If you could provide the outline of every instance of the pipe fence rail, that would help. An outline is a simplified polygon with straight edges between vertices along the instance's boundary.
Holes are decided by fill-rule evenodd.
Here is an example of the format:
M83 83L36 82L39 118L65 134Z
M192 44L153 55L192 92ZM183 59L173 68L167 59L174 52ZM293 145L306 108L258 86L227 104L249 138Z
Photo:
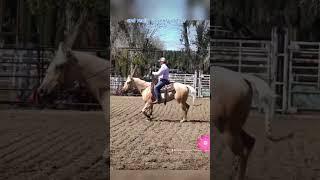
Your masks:
M38 48L34 49L20 48L13 49L7 48L0 48L0 104L25 105L32 106L35 102L35 97L33 93L40 83L44 77L47 68L51 60L54 56L55 51L54 48ZM65 96L65 92L57 92L56 96L61 98L57 101L60 104L70 104L75 106L75 102L70 100L71 98ZM78 50L87 52L95 54L96 53L101 53L106 50L98 49L78 49ZM97 104L97 103L92 101L92 97L87 94L87 98L90 101L86 102L78 102L81 106L87 104L89 106L93 106L92 103ZM66 100L60 100L64 98Z
M210 75L208 75L200 73L195 72L194 74L177 74L173 73L169 74L169 77L170 81L178 82L184 84L189 85L193 87L197 90L197 97L209 97L210 95ZM116 95L121 95L120 90L123 86L126 80L126 78L119 76L110 76L110 86L111 94Z
M314 42L294 41L289 39L288 29L285 28L281 31L277 31L280 29L274 28L271 33L271 37L269 40L219 39L213 39L211 43L211 65L220 66L243 73L253 74L265 80L277 94L276 105L276 110L283 113L309 110L316 111L320 110L320 42ZM255 107L257 103L253 102L252 106Z

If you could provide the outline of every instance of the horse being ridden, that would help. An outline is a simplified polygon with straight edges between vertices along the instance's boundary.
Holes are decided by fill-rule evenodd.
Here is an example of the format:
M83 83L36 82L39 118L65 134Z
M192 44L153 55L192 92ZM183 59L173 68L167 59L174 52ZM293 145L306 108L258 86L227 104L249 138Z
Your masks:
M134 69L128 77L122 89L123 92L127 92L129 90L133 88L137 88L141 94L142 98L145 103L144 108L143 106L142 113L149 119L153 118L152 117L153 109L153 104L154 106L152 99L153 95L152 92L151 83L145 81L138 78L134 78L133 75L135 71L136 67ZM173 100L175 98L179 105L180 104L184 114L182 120L179 122L183 122L187 120L187 114L190 106L187 104L187 100L189 95L193 96L193 104L196 97L196 90L192 87L188 85L185 85L181 83L175 82L174 84L173 82L173 87L174 91L172 91L168 92L167 96L163 95L165 97L165 101L169 102Z

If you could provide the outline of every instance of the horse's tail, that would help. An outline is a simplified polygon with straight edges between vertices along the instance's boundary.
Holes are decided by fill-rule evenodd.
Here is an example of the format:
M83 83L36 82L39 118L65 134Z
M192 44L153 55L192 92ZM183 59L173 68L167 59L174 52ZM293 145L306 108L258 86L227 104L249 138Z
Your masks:
M265 113L265 129L267 138L272 141L279 141L293 136L293 133L290 133L288 136L276 138L272 136L272 126L271 128L272 119L274 118L275 102L276 95L266 82L258 77L246 74L243 74L243 78L249 82L250 82L251 86L252 86L254 95L253 96L255 100L255 102L261 103L260 105L263 109Z
M189 95L191 95L193 98L193 104L194 106L194 102L196 97L196 93L197 93L195 89L196 88L191 87L193 86L187 85L186 85L188 89Z

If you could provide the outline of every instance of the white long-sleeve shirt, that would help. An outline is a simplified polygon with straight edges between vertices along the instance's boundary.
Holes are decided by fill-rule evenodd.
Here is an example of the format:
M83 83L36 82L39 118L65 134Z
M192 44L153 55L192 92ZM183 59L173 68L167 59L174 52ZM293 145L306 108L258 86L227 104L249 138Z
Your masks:
M156 76L160 76L158 77L160 81L160 79L165 79L169 80L169 68L165 65L167 64L163 64L162 63L161 68L156 72L151 73Z

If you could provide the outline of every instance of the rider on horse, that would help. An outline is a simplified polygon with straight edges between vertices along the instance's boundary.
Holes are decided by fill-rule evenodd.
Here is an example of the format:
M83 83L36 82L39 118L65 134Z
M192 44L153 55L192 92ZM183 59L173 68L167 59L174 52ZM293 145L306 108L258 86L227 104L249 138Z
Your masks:
M158 82L154 89L154 93L155 93L157 99L154 102L153 100L153 104L160 103L161 103L161 95L160 91L162 87L170 83L169 78L169 69L166 64L166 59L163 57L161 57L159 61L161 65L161 68L157 71L159 72L152 72L153 75L158 76Z

